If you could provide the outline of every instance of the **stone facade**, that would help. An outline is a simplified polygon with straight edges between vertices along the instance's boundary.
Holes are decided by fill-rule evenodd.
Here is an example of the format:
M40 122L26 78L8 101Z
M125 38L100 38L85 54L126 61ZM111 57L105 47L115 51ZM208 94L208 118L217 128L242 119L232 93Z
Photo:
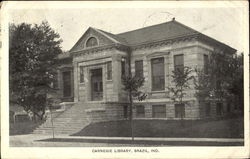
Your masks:
M143 75L145 79L144 86L140 89L148 94L146 100L142 101L134 100L134 109L133 114L135 118L142 118L180 119L176 114L178 110L173 102L170 98L170 93L167 87L173 86L171 74L174 69L174 55L183 55L183 65L193 68L196 67L202 68L204 65L204 55L208 55L215 50L227 51L232 54L237 50L195 31L175 21L171 21L170 24L175 25L179 28L183 27L186 32L182 35L177 35L183 30L175 30L177 36L171 37L167 37L163 39L151 39L142 43L136 43L132 45L127 41L128 36L140 37L139 32L144 29L116 35L100 30L93 28L89 28L70 51L60 56L61 64L58 73L59 88L65 92L64 87L68 87L66 83L67 79L62 77L65 71L70 71L70 81L71 87L69 87L71 94L64 98L61 92L61 97L63 101L71 101L77 104L82 104L91 121L116 120L123 119L128 116L128 99L127 94L123 89L121 78L122 74L128 74L129 64L131 64L131 73L135 75L135 61L142 60L143 66ZM194 95L195 92L193 83L190 81L190 87L184 99L187 103L184 107L184 119L197 119L218 116L218 110L224 113L229 109L234 109L224 103L218 106L214 103L210 103L209 110L205 110L205 106L209 101L200 104ZM164 64L164 89L157 91L153 91L152 86L152 59L163 58ZM92 42L93 46L87 47L89 38L97 39ZM153 35L155 30L161 26L152 26L150 31ZM162 26L167 28L169 24Z

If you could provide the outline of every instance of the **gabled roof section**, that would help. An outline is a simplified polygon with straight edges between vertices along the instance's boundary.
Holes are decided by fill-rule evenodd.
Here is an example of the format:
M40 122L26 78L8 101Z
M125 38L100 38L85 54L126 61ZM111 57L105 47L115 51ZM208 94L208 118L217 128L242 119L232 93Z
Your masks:
M196 34L199 32L178 22L174 20L168 22L151 26L135 30L123 33L118 34L116 35L120 37L126 39L129 45L136 45L153 41L161 40L166 39L172 39L172 38L184 36Z
M96 38L100 37L99 40L99 46L101 46L108 45L113 43L118 44L122 43L122 38L117 37L116 38L114 34L108 33L99 29L93 28L94 27L89 27L87 30L76 43L70 50L70 52L76 51L78 50L85 49L84 46L86 40L90 37L94 35Z
M123 38L108 32L98 29L95 28L96 30L100 32L108 38L117 43L125 45L127 44L126 40Z

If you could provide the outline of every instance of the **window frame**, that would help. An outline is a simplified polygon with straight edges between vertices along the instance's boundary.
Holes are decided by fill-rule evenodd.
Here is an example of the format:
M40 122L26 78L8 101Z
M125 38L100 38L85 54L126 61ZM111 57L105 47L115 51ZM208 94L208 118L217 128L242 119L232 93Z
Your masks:
M80 83L84 83L85 82L84 79L84 66L79 66L79 77L80 77L79 81Z
M145 106L143 105L136 105L136 117L139 118L144 118L145 116ZM142 108L143 111L139 112L138 110L140 110L137 108Z
M166 118L167 114L166 114L166 105L165 104L152 105L152 118ZM164 112L160 112L160 114L165 114L162 116L160 115L160 116L158 116L156 114L158 114L159 115L158 113L159 113L159 112L154 111L156 110L156 107L163 107L165 111Z
M123 106L123 118L127 119L128 117L128 106L126 105L127 106Z
M223 114L223 103L216 103L216 115L218 116L222 116Z
M63 98L68 98L72 97L72 80L71 82L72 78L71 75L71 71L63 71L62 74L63 88ZM67 81L68 83L67 84L69 85L65 85L65 74L68 73L69 80L68 78L69 81ZM66 92L68 91L65 91L65 86L69 86L70 89L68 89L69 94L65 93Z
M113 79L112 75L113 77L113 73L112 70L113 72L112 65L112 61L108 61L107 64L107 78L106 79L110 81Z
M122 60L121 61L121 78L125 75L126 77L126 60L124 59Z
M203 65L204 69L204 74L206 74L207 76L208 72L209 58L207 54L204 54L203 57L204 67Z
M185 118L185 104L183 103L181 104L176 104L174 105L175 109L175 118ZM179 109L180 112L178 112L178 109ZM179 108L177 109L177 107L181 107ZM183 113L182 111L183 109ZM180 117L179 115L180 113Z
M181 69L180 72L184 72L184 54L176 54L178 55L174 55L173 60L174 58L174 69L175 71L179 69ZM182 57L182 64L178 64L177 66L177 57Z
M206 103L205 104L205 116L207 117L211 116L211 104L212 103L208 102Z
M138 78L143 78L144 76L143 64L143 60L136 60L135 63L135 76L140 77Z
M99 45L98 39L96 37L92 36L88 38L85 43L85 47L88 48L95 47ZM88 46L88 42L92 39L95 39L96 40L96 44Z
M151 89L152 91L165 91L165 60L164 57L156 57L156 58L153 58L151 59ZM161 61L163 66L163 68L162 68L163 71L162 71L163 72L163 75L160 76L158 75L158 76L154 76L154 69L153 68L154 66L153 66L154 64L159 64L159 63L154 63L154 61L156 61L156 60L163 60ZM162 82L160 82L160 84L163 84L159 86L159 89L158 86L156 87L157 84L159 84L159 82L155 82L155 79L158 78L159 81L161 81L162 80ZM163 78L163 80L161 78Z

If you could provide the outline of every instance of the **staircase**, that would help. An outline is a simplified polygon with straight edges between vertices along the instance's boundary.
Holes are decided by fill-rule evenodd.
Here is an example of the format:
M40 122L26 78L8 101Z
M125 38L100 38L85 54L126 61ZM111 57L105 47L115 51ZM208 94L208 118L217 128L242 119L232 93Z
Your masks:
M56 134L62 134L69 135L78 132L90 123L89 119L87 117L86 111L87 107L81 103L76 103L78 104L74 104L64 111L60 113L52 113L53 121L53 126L55 135ZM52 134L53 132L51 119L51 115L49 115L49 116L44 124L40 125L40 126L32 132L35 134Z

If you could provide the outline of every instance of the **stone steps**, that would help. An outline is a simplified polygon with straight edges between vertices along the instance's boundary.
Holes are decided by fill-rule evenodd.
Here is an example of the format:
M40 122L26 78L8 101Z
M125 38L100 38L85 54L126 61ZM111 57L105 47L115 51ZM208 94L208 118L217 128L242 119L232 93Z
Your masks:
M86 108L88 108L86 105L86 107L82 104L74 104L73 106L67 109L66 110L55 117L53 119L54 134L67 134L69 135L75 133L79 131L89 124L90 122L85 111ZM35 134L52 134L52 128L51 117L49 114L49 116L46 121L46 122L41 125L36 129L32 132Z

